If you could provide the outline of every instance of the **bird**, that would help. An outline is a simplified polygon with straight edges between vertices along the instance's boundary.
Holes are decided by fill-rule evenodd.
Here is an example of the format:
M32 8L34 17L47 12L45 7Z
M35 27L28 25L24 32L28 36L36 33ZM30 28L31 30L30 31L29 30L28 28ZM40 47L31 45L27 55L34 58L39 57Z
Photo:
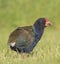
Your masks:
M38 18L34 23L33 25L27 26L17 27L14 31L13 30L9 36L8 41L9 42L7 42L9 47L11 48L9 49L16 51L17 53L17 50L20 54L21 52L24 53L28 53L32 52L34 48L37 44L41 38L44 32L44 30L46 27L51 25L51 22L46 18Z

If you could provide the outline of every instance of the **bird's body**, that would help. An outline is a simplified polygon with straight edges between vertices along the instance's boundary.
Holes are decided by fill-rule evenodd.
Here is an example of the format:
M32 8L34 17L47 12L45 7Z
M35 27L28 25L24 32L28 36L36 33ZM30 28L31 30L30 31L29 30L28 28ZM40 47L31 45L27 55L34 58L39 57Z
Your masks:
M15 44L17 48L21 48L21 49L25 48L32 43L34 39L34 35L33 31L32 26L26 26L24 27L19 27L15 30L14 30L10 36L10 39L7 41L11 43L9 43L10 45L10 46L13 50L13 47L11 47L12 45L12 43L18 42ZM15 48L14 50L16 50ZM22 51L24 51L23 49ZM19 51L20 51L20 50L19 49Z
M33 24L35 25L29 26L19 27L10 34L9 38L8 43L11 49L15 51L24 52L28 53L31 52L36 45L40 39L44 31L45 25L45 19L43 17L41 20L41 18L37 20L38 21ZM39 22L40 22L40 23L39 24Z

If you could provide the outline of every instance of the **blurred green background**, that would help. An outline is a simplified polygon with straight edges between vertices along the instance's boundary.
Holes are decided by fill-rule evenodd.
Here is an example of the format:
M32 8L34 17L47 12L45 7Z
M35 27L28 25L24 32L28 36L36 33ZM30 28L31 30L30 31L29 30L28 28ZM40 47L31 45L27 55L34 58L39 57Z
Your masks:
M0 64L60 64L60 1L58 0L0 0ZM45 30L44 34L42 38L35 48L34 47L33 54L34 55L29 54L31 55L27 58L21 58L23 57L19 54L18 58L17 56L16 58L16 53L10 50L11 51L7 54L6 58L5 56L7 48L7 41L10 33L15 29L20 26L32 25L36 20L37 19L41 17L44 17L49 19L52 23L52 26L45 29Z

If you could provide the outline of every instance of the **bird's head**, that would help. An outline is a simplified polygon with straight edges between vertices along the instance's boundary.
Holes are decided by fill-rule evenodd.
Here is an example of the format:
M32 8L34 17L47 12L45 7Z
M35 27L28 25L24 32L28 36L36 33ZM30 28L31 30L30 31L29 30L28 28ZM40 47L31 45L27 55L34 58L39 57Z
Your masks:
M38 26L42 27L46 27L51 25L51 23L48 19L44 18L40 18L37 20L36 21L34 25L40 27Z

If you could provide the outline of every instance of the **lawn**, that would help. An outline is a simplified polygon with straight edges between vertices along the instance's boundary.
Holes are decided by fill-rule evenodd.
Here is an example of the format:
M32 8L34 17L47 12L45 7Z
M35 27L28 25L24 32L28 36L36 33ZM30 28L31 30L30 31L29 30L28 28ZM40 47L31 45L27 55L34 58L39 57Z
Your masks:
M0 64L60 64L60 24L59 26L60 22L60 6L59 8L60 4L60 1L58 0L0 0ZM17 56L17 53L13 51L9 50L9 53L5 54L7 53L6 52L8 48L7 43L8 38L10 33L15 29L20 26L32 25L39 17L43 17L47 18L52 22L52 26L45 29L44 35L43 36L37 45L31 53L30 55L29 53L29 57L23 57L23 55L22 54L18 54ZM4 55L6 54L6 56Z

